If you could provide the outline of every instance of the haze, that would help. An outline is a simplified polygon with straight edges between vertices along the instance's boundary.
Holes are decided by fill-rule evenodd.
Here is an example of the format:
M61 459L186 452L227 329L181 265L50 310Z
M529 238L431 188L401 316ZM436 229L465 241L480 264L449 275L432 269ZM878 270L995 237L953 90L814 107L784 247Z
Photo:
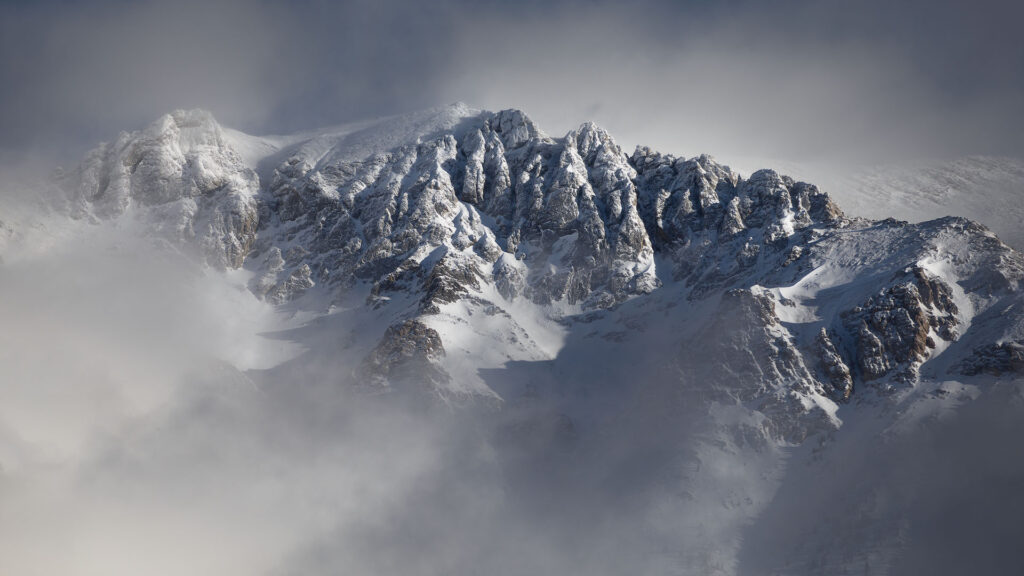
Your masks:
M76 576L818 574L820 558L900 573L1015 573L1024 464L1012 457L1023 434L1024 386L1018 378L990 387L945 381L907 390L902 403L857 413L831 401L845 427L815 429L793 443L740 392L702 382L700 342L735 333L749 356L744 326L709 323L722 295L688 301L686 277L672 277L665 253L657 254L658 281L667 286L563 323L523 296L475 316L517 315L552 356L478 370L508 404L449 405L418 390L380 393L359 379L387 324L371 327L370 284L356 282L352 294L317 269L320 293L275 307L250 293L250 281L271 252L253 253L245 269L211 269L166 233L156 234L145 205L108 220L71 209L47 177L57 164L71 168L97 143L139 129L172 109L208 108L223 125L255 135L284 134L464 101L479 109L522 108L549 135L560 136L588 119L604 125L628 153L637 144L684 156L708 152L745 173L773 162L800 169L986 155L1024 157L1024 4L1010 2L41 1L0 2L0 574ZM976 213L1019 249L1019 163L994 163L1011 177L981 180L993 201L977 203ZM258 197L262 231L292 264L307 256L300 226L270 215L268 178ZM854 307L864 299L826 303L850 279L838 273L811 281L805 299L827 312ZM855 226L819 233L771 271L805 278L797 260L827 233L855 239ZM1009 290L1016 260L972 278L972 289ZM880 206L916 216L946 214L946 205L891 206L870 195L861 198L865 212ZM855 293L896 281L890 268L872 269ZM388 315L410 314L398 289L385 286ZM772 328L779 344L787 325L825 321L786 315ZM992 262L1010 249L978 232ZM800 237L789 211L780 246ZM880 253L886 237L848 249ZM749 299L789 287L758 284Z
M47 151L72 164L94 142L111 139L121 130L139 128L172 108L210 108L222 123L252 133L281 133L461 101L485 109L521 108L556 136L588 119L604 124L629 150L637 143L688 156L706 151L733 163L750 157L794 161L895 159L976 154L1019 154L1023 151L1024 47L1017 30L1024 8L1014 2L748 2L410 2L235 1L197 2L48 1L3 3L0 10L0 150L11 159L30 151Z

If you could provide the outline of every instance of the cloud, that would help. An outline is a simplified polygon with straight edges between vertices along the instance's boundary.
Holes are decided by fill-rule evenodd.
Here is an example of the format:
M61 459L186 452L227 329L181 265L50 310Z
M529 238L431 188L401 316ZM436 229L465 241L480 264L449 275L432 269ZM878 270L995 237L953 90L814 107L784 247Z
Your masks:
M679 382L632 372L595 384L583 370L563 385L587 393L597 415L577 425L561 413L565 403L528 397L499 416L353 394L338 369L344 358L324 367L307 357L270 371L256 370L301 350L260 335L294 325L244 291L244 278L203 273L126 225L74 234L0 266L0 554L0 573L81 575L415 573L661 573L691 561L683 552L718 561L718 548L738 547L745 503L731 517L721 511L727 490L769 501L783 458L771 449L735 449L723 435L699 446L704 404L688 416L677 403ZM589 118L605 124L626 146L645 143L670 152L802 159L1021 151L1024 58L1014 28L1020 8L937 3L888 4L707 2L482 2L136 2L110 1L10 3L0 6L0 144L5 201L10 177L43 171L53 153L71 162L96 141L139 127L173 107L210 108L223 123L255 133L286 132L462 100L483 108L523 108L556 135ZM893 476L915 486L949 470L943 443L927 443L929 461ZM962 490L972 478L953 478L907 510L927 519L928 506ZM922 551L941 545L941 535L923 533L906 565L934 567ZM770 544L789 511L758 523L755 534ZM920 443L909 442L879 462L910 462ZM782 536L827 533L812 518ZM817 476L789 475L797 500ZM543 372L543 363L506 376L526 382ZM743 473L756 457L765 477ZM626 378L646 382L634 398ZM562 366L603 364L564 357ZM956 451L969 455L978 433ZM972 431L984 410L964 421ZM697 453L717 443L726 450Z
M418 394L367 394L353 389L347 375L361 354L344 348L347 333L365 333L339 313L327 318L331 339L318 326L296 331L295 322L245 293L245 277L199 269L131 223L131 213L102 227L86 226L51 246L0 265L0 495L0 573L56 573L68 576L278 574L453 574L589 573L656 572L659 565L673 564L677 538L720 523L703 509L689 515L677 485L690 431L704 421L658 393L666 391L636 368L629 375L648 382L641 390L626 386L623 372L594 383L583 370L568 382L598 415L582 418L579 434L561 397L509 395L512 403L500 412L486 406L456 410ZM543 363L510 368L504 375L522 389L526 381L551 390L570 370L546 371ZM276 350L282 334L319 347L319 354L301 355L267 370L243 370L272 351L284 358L297 350ZM565 368L591 366L569 357ZM688 551L705 546L704 540L689 543Z
M268 574L325 534L399 516L403 501L432 482L452 460L439 452L464 445L424 413L353 397L328 371L302 365L301 378L279 374L262 380L242 371L293 358L301 349L260 334L289 328L293 322L245 290L245 278L201 269L150 238L127 218L114 225L79 229L72 240L0 266L0 375L0 572L24 574Z
M554 362L516 363L487 374L531 392L510 395L504 409L457 410L416 397L356 393L344 379L345 350L335 350L329 363L304 354L271 370L241 371L277 341L259 337L294 325L245 293L243 279L200 270L123 222L0 267L0 467L0 572L16 574L108 575L361 574L661 574L693 569L757 574L765 567L838 555L862 566L863 552L888 553L911 569L950 570L932 550L954 550L935 516L950 509L957 519L957 543L998 572L1016 562L1009 540L1020 506L1002 506L1019 487L1020 467L1005 459L1020 436L1021 386L970 389L958 414L926 409L901 424L907 435L895 436L887 418L872 419L805 455L779 448L765 437L763 416L742 406L695 402L699 384L659 370L667 347L656 331L644 353L623 364L611 352L593 358L592 325L582 323ZM858 535L864 526L898 530L906 518L913 530L878 541ZM863 502L894 502L866 522ZM987 492L976 492L977 478L995 478ZM940 409L947 396L921 390ZM335 320L337 334L357 329Z
M678 153L807 159L981 153L1024 154L1024 128L1017 104L1024 95L1024 52L1012 28L1023 10L1009 2L967 6L957 2L867 3L642 2L628 5L608 2L517 3L495 2L279 2L230 0L176 3L101 1L18 3L0 6L3 50L0 60L0 148L58 147L72 158L91 143L140 126L172 108L197 106L211 109L225 124L255 133L291 131L460 101L487 108L520 107L557 135L589 118L603 123L628 145L641 143Z

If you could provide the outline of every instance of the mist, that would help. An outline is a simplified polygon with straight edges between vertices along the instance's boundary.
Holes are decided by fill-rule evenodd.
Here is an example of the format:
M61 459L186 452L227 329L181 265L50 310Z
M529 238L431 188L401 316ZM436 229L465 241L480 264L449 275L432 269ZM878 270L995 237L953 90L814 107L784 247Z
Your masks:
M299 308L272 308L247 292L245 272L222 273L199 267L172 246L147 237L128 220L109 229L94 227L67 243L0 267L0 364L4 370L0 424L0 569L12 573L106 574L393 574L662 574L699 565L741 574L767 574L795 566L813 573L817 556L800 553L840 536L818 561L835 568L866 562L900 571L956 574L967 567L934 552L948 546L950 535L927 528L933 522L955 527L962 550L1000 570L1017 562L1011 540L1019 508L1012 497L1021 470L1005 459L1020 436L1021 384L998 383L988 390L951 383L923 386L914 397L953 397L962 410L919 408L895 419L858 420L852 411L841 435L787 448L763 439L764 415L725 400L669 368L656 330L625 365L609 349L595 357L587 326L570 334L552 362L514 363L485 375L505 398L504 406L453 406L417 393L368 391L353 379L355 355L343 347L327 351L330 359L303 344L310 325ZM360 331L342 312L330 318L332 332ZM993 482L984 496L973 492L979 477ZM735 429L710 426L711 419L735 423ZM972 534L1004 534L996 541Z
M893 573L964 573L953 543L994 572L1024 564L1014 549L1023 469L1006 459L1021 436L1022 382L992 377L977 385L930 381L877 416L858 418L857 406L839 413L843 429L799 421L797 439L784 436L759 407L738 398L754 385L709 364L700 347L681 349L682 333L700 328L717 302L684 303L682 281L663 274L666 286L598 317L560 325L523 297L509 310L550 338L551 357L479 370L502 401L454 401L423 393L427 385L387 390L364 380L363 361L387 326L372 324L365 284L342 296L312 290L308 298L275 306L250 293L257 254L239 271L207 268L179 243L153 234L141 208L104 222L70 213L52 175L58 165L73 167L87 150L178 108L209 108L221 124L252 134L286 134L462 101L482 109L520 108L554 137L592 119L608 129L627 152L639 144L686 157L706 152L747 172L768 163L835 166L978 154L1024 156L1024 46L1017 36L1023 8L1006 2L810 3L702 2L346 2L49 0L0 3L0 489L0 573L120 576L548 574L672 574L700 568L711 574L769 574L871 569ZM743 328L718 326L687 341L712 343ZM706 372L722 379L717 390L701 379Z
M0 411L0 570L12 573L108 574L332 574L338 572L376 574L524 573L658 573L674 561L667 553L680 532L714 520L714 515L672 518L669 511L686 504L673 486L681 444L698 424L678 405L660 407L650 391L627 392L623 374L598 382L525 366L496 374L512 381L506 406L452 406L415 392L373 393L352 378L355 355L337 348L328 359L303 345L310 325L301 310L259 302L246 289L247 272L222 273L199 266L171 244L152 238L130 218L107 227L90 226L30 257L13 258L0 268L0 363L4 375ZM589 389L598 407L611 398L623 408L569 420L560 386ZM341 313L330 318L332 332L358 331ZM526 381L543 389L523 393Z
M309 365L301 381L256 381L244 372L263 369L300 355L303 348L259 334L291 328L294 321L251 296L242 280L201 269L167 246L155 243L131 228L114 230L92 229L70 245L53 247L45 256L10 263L0 270L0 316L4 325L0 361L4 369L0 433L1 570L12 573L111 574L288 574L292 559L335 533L389 527L406 512L402 501L431 488L453 458L440 451L458 451L463 443L426 414L351 395L337 378L322 374L313 382ZM351 549L353 569L369 558Z
M612 2L513 3L320 1L108 2L51 1L1 5L0 146L8 156L20 150L54 150L71 162L96 141L112 139L120 130L135 129L174 108L207 107L226 125L256 134L291 132L462 101L480 109L522 108L556 137L589 119L605 125L629 150L638 143L687 157L708 151L726 162L757 160L868 162L921 157L1024 153L1019 103L1024 96L1023 47L1013 27L1023 14L1015 3L914 2L893 6L889 3L725 3L644 1L627 6Z

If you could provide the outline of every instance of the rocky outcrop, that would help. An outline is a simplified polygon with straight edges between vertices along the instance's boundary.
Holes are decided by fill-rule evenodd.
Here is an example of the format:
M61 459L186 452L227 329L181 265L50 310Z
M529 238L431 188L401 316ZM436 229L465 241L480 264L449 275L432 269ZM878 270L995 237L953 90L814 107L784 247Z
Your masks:
M254 171L246 167L210 114L202 111L177 111L161 118L141 132L122 133L115 142L101 145L89 153L77 169L63 178L62 184L67 191L74 215L102 219L111 219L129 212L139 215L158 233L200 254L209 265L219 268L236 268L242 265L255 240L258 221L257 197L259 190L259 181Z
M856 365L861 378L867 382L890 375L900 382L916 382L920 365L936 347L936 337L950 342L958 338L957 319L958 310L952 299L950 288L937 278L932 278L921 267L913 267L904 274L905 279L882 290L861 305L843 313L843 323L856 340Z
M838 400L845 401L849 399L853 391L853 381L850 370L834 344L826 329L822 327L815 341L820 365L829 385L831 396Z
M415 320L408 320L388 328L380 342L364 362L362 369L362 376L368 383L376 385L411 385L428 389L439 389L449 380L449 376L436 364L445 353L443 344L437 331Z
M1024 373L1024 339L999 343L995 343L976 348L971 355L957 367L960 374L971 376L981 374L987 374L995 376L1006 376Z

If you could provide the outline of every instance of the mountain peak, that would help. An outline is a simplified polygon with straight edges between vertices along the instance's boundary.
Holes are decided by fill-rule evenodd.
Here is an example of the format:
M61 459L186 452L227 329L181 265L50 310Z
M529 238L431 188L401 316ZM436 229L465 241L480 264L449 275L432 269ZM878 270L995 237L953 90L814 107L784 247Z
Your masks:
M196 147L205 146L224 147L223 130L210 111L202 109L192 109L188 110L178 109L162 116L145 128L140 136L146 137L158 140L165 139L173 141L182 151L187 152Z
M543 133L525 113L517 109L504 109L494 114L489 122L491 130L500 135L505 148L510 149L515 148L532 139L546 137Z
M432 354L386 355L396 362L431 362L428 372L452 375L431 380L441 395L493 395L474 369L468 372L444 355L480 350L451 336L470 316L494 318L490 323L518 336L514 347L493 343L511 357L537 358L545 339L498 310L526 306L544 317L569 318L611 310L669 287L677 301L737 309L729 318L743 324L747 340L778 352L747 367L776 389L798 386L803 396L849 398L861 382L911 382L935 353L959 337L952 317L981 305L967 304L947 268L933 267L915 275L906 271L933 257L935 238L961 230L980 253L1004 254L1006 247L965 223L913 227L849 220L824 191L767 168L745 178L706 155L686 159L640 147L627 157L606 130L589 121L560 139L549 138L519 109L485 112L457 104L279 139L247 139L221 128L207 111L177 111L90 154L75 175L74 202L80 211L103 220L129 211L151 220L153 230L176 239L218 267L248 267L254 276L249 288L258 296L274 303L303 302L310 291L337 303L360 293L393 325L417 328L390 331L389 339L414 338L423 342L388 342L386 350L431 349ZM997 282L1017 273L1005 255L978 261L1005 272L985 272L990 291L1014 289L1015 281ZM846 291L844 309L820 309L813 295L824 286ZM879 278L877 286L838 286L845 274L863 274L866 268ZM710 355L735 346L712 330L705 337ZM388 374L417 374L422 370L388 364ZM797 330L793 318L817 318ZM819 356L828 360L827 370L816 368ZM262 178L253 171L258 151ZM869 246L892 244L892 253Z

